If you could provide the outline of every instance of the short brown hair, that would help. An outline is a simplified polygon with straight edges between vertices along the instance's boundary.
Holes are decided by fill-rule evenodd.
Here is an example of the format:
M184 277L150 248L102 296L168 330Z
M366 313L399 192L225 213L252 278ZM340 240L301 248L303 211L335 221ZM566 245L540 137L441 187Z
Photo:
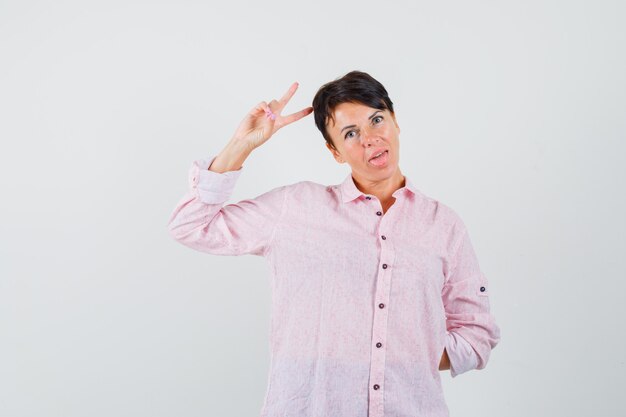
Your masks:
M345 102L358 103L381 110L388 110L394 115L393 103L389 97L387 91L381 83L365 72L354 70L335 80L324 84L317 92L313 100L312 106L314 111L314 119L317 127L321 132L327 143L334 149L336 149L332 140L326 129L326 124L329 119L334 121L333 112L337 105Z

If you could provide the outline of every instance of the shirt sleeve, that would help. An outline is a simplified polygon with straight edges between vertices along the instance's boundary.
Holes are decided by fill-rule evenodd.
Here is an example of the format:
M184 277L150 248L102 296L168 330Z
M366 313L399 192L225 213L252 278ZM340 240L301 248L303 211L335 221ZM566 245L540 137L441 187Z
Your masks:
M446 326L448 332L453 332L469 343L477 355L477 363L475 369L482 369L486 366L492 349L500 342L500 330L490 310L488 280L480 269L478 261L465 225L459 217L453 228L453 241L451 253L449 257L442 294L443 301L446 314Z
M478 358L473 348L468 342L455 332L447 332L447 338L446 349L450 362L450 373L453 378L460 374L464 373L470 370L475 369L478 364Z
M243 169L219 173L207 170L217 155L194 161L189 171L189 190L175 207L168 221L168 228L172 237L182 244L199 251L217 255L239 255L248 254L265 256L270 247L274 231L284 210L287 192L287 186L278 187L251 199L242 200L236 203L226 204Z

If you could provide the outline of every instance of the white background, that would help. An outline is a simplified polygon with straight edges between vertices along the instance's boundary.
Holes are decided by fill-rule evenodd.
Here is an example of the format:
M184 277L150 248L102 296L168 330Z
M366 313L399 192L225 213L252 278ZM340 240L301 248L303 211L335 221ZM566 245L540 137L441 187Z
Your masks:
M187 171L192 161L220 152L245 114L261 100L278 99L295 80L301 85L284 112L291 113L310 105L318 87L354 69L366 71L385 85L394 103L401 131L401 169L422 192L454 208L465 221L490 288L492 309L503 335L486 368L453 378L441 371L451 417L624 416L626 408L620 395L626 383L624 353L626 214L624 161L626 133L626 6L620 1L480 1L326 2L262 1L213 3L208 1L0 1L0 7L0 417L201 416L258 416L265 392L269 360L269 272L263 257L214 257L179 245L166 232L169 215L187 188ZM349 173L349 166L336 164L310 116L281 130L246 161L232 201L256 196L274 187L303 180L336 185Z

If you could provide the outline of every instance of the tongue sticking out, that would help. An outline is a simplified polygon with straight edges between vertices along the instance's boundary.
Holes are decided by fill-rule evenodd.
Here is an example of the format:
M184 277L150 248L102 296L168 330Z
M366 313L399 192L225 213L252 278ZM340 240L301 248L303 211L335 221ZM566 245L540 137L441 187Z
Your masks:
M382 166L386 164L388 159L388 151L384 151L383 154L378 157L374 158L369 161L370 163L376 166Z

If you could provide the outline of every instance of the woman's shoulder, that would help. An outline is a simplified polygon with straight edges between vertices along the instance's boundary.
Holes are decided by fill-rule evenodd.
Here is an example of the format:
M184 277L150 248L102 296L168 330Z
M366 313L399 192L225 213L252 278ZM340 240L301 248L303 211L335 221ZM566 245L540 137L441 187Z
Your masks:
M337 185L327 185L319 183L314 181L308 180L300 180L300 181L288 183L282 186L283 187L291 191L299 191L304 192L308 191L313 192L324 192L333 189L337 187Z
M458 222L462 222L461 218L457 210L447 203L438 198L428 194L420 190L415 190L416 200L421 210L425 216L432 219L432 221L443 222L449 224L453 224Z

